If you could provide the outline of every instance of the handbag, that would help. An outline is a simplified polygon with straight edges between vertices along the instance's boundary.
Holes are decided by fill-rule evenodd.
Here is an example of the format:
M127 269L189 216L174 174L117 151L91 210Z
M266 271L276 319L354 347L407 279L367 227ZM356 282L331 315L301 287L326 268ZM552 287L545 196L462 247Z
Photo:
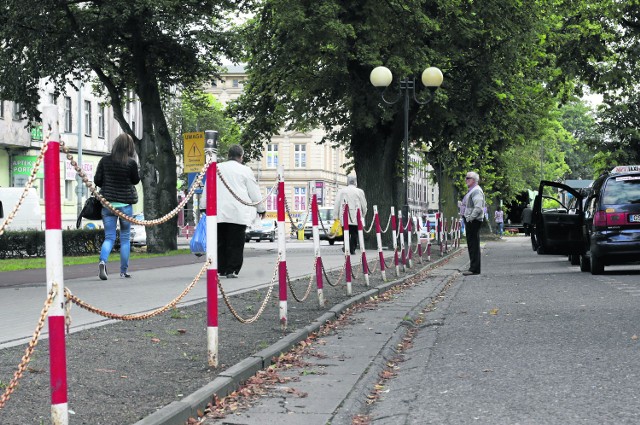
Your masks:
M333 238L337 237L341 237L343 234L343 229L341 223L339 219L335 219L331 227L329 237Z
M193 236L190 242L190 248L191 252L197 256L201 256L207 253L206 246L206 215L202 214L195 229Z
M102 204L98 198L94 196L90 196L86 201L77 219L76 228L80 228L82 217L90 220L98 220L102 219Z

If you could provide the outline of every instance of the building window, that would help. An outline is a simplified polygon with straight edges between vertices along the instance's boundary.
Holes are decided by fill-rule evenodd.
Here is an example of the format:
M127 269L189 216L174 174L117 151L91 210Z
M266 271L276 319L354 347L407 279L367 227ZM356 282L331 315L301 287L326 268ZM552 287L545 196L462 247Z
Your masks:
M20 103L16 102L14 102L13 107L13 120L17 121L21 120L22 112Z
M68 133L72 132L72 102L70 97L66 96L64 98L64 131Z
M294 210L297 211L306 211L306 187L294 187Z
M276 144L268 144L267 147L267 168L277 168L278 164L278 145Z
M73 200L74 186L75 180L65 180L65 198L68 202Z
M266 207L267 211L276 211L277 209L277 189L273 191L270 195L268 193L270 189L268 187L266 190L266 194L268 195L266 199Z
M85 135L87 136L91 136L92 134L91 103L92 102L84 100L84 105L84 118Z
M294 159L294 167L297 168L306 168L306 145L304 144L295 144Z
M238 88L239 86L239 80L237 79L232 79L232 87L234 88Z
M98 137L100 138L104 138L105 136L105 106L103 105L99 105L98 112Z
M4 119L4 100L0 100L0 119Z
M53 93L49 93L49 103L52 105L56 105L57 103L57 99L55 94Z

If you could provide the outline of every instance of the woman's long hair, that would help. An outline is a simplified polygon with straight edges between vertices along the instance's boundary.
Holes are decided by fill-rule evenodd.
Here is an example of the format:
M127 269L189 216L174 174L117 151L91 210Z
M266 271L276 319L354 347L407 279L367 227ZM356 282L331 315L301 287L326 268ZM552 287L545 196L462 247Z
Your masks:
M129 158L135 158L135 146L132 137L125 133L123 133L116 137L112 149L111 156L114 161L119 163L126 164L128 163Z

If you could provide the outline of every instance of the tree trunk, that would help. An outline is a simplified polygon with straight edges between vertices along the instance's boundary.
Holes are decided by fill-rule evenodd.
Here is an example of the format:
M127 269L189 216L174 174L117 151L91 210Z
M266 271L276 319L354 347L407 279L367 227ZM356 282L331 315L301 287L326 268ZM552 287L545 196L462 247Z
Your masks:
M143 135L138 145L138 153L140 158L145 216L146 220L164 216L177 207L177 173L176 160L172 147L172 142L164 115L157 85L154 79L149 79L139 85L138 95L141 102L143 122ZM153 253L163 253L167 251L177 249L177 215L162 224L147 227L147 251Z

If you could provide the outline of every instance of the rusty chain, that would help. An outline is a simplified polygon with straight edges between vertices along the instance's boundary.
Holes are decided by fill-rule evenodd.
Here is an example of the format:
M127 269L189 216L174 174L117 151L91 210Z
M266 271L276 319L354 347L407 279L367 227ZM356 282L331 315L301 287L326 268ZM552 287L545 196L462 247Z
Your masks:
M303 297L299 298L296 294L292 285L288 271L288 267L286 270L286 277L289 288L294 299L298 302L304 302L310 294L312 285L313 278L315 275L317 264L317 259L318 257L317 252L314 258L313 268L312 272L309 277L309 282L305 293Z
M200 279L211 262L210 260L207 260L197 275L179 296L164 306L149 312L140 314L123 314L125 315L107 312L91 305L73 295L69 289L65 287L65 295L67 299L66 303L72 302L82 308L91 312L107 318L112 319L127 321L144 320L158 315L176 306L179 301L189 293Z
M58 284L54 281L46 299L35 330L22 358L17 370L14 374L14 376L0 398L0 409L4 408L11 395L16 389L20 380L24 373L37 344L49 310L57 294L57 290Z
M250 324L255 322L265 310L267 303L270 298L274 288L275 284L275 280L277 273L279 269L280 256L279 254L276 263L272 277L270 286L264 300L261 305L257 313L252 317L248 319L245 319L240 316L230 303L229 298L224 291L222 284L219 278L218 282L218 286L223 299L225 303L234 317L240 322L244 324Z

